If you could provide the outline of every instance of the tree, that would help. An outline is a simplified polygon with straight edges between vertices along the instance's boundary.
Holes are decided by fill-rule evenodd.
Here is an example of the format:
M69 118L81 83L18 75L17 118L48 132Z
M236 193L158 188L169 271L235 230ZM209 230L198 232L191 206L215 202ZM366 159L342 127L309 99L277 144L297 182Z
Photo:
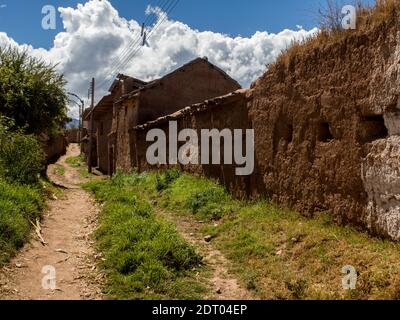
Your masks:
M63 75L57 73L54 65L48 64L41 60L30 56L27 51L23 51L10 47L5 48L0 48L0 114L14 120L15 125L14 129L23 128L25 133L38 135L44 133L50 134L55 131L64 126L67 120L67 98L64 88L66 82Z

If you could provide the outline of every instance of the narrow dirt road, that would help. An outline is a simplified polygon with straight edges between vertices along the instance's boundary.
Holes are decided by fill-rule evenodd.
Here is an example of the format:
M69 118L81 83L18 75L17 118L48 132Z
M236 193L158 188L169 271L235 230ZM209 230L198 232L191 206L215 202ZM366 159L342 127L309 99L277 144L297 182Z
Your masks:
M69 146L67 153L54 165L49 166L48 175L51 181L65 188L62 196L58 200L56 196L48 204L48 209L42 222L42 235L46 245L42 244L36 236L25 247L0 274L0 298L6 299L63 300L82 300L101 299L101 285L103 277L96 269L95 254L91 240L91 235L95 228L99 211L95 203L87 193L78 186L86 180L81 175L78 168L74 168L66 163L66 158L79 156L79 147L73 144Z
M208 294L204 299L211 300L250 300L254 299L249 291L239 285L239 281L233 274L229 272L229 262L223 254L217 249L215 247L213 243L205 241L205 238L201 231L202 224L191 217L178 215L159 209L157 211L159 215L176 226L179 233L183 236L185 240L192 244L203 258L203 263L211 270L211 276L209 280L211 287Z

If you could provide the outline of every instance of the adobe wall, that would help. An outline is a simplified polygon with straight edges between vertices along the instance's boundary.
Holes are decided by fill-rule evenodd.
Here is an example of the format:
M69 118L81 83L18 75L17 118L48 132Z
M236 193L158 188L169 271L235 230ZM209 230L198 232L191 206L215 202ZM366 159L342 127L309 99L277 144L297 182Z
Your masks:
M113 140L113 144L109 146L114 148L114 157L115 163L114 165L116 168L125 172L130 172L132 169L132 154L130 136L130 130L134 125L135 122L134 119L137 119L137 95L129 99L125 99L115 104L114 108L113 131L115 133L115 137Z
M45 158L47 163L52 163L57 161L59 157L60 157L66 153L66 151L68 143L66 138L65 135L60 133L53 137L49 138L50 137L41 138L40 140L43 150L45 154Z
M68 129L66 133L66 136L68 143L79 143L79 129L75 128L73 129Z
M149 165L146 156L147 149L154 143L146 141L146 136L150 129L157 128L169 133L169 121L176 121L178 125L178 131L185 129L193 129L197 131L199 138L201 129L216 129L220 130L227 129L248 129L250 125L247 113L246 98L246 91L242 91L233 93L225 97L218 98L186 108L166 117L160 118L143 126L140 126L131 131L132 137L132 144L131 148L136 150L134 165L139 171L143 171L151 169L161 169L169 166L160 166L154 167ZM198 175L203 175L217 180L238 197L248 197L250 188L249 185L250 181L250 177L242 177L236 176L235 171L236 166L228 165L177 165L181 170ZM201 147L199 142L198 155L202 152ZM222 142L221 147L221 153L222 155L224 145Z
M367 227L376 234L400 240L400 100L400 24L396 21L387 21L377 28L358 36L352 35L332 45L313 49L306 54L296 56L286 64L282 62L275 65L253 85L248 107L251 120L255 130L255 147L261 181L258 187L275 202L309 215L323 211L330 211L338 222L358 224ZM255 195L261 191L254 190Z
M108 175L109 166L108 151L109 142L108 135L110 133L112 125L112 112L108 112L96 119L97 128L96 129L97 153L98 160L97 164L100 171Z
M162 79L161 82L156 82L155 86L145 90L140 93L140 103L138 107L138 117L136 125L143 124L169 114L171 114L187 106L212 98L218 97L240 89L240 86L234 81L223 74L205 60L199 59L199 62L186 65L184 68Z

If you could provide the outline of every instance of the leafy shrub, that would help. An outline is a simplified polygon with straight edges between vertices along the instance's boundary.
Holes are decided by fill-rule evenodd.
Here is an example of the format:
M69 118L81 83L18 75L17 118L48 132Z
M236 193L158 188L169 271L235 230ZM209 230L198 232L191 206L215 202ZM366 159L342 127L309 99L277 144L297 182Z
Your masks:
M292 281L285 281L285 284L287 288L291 293L294 299L298 300L303 299L308 286L307 281L303 279L298 279L300 280Z
M12 47L0 48L0 114L14 120L13 130L22 128L27 133L40 134L45 133L50 134L65 124L67 120L67 97L64 90L65 81L63 75L59 75L53 66L48 64L41 60L31 57L26 51L22 51Z
M209 218L213 220L217 220L221 218L224 214L226 210L225 206L224 206L228 199L228 195L222 187L217 186L204 190L206 191L198 191L194 193L188 198L186 203L186 207L190 209L193 214L199 214L200 216Z
M34 221L39 218L44 207L44 203L40 192L37 188L30 186L23 186L14 184L10 184L0 178L0 264L7 262L10 257L14 254L17 249L21 248L28 239L30 234L30 221Z
M11 132L5 125L0 122L0 175L4 177L9 183L34 184L38 182L38 178L44 167L44 154L38 141L34 135L25 135L19 131Z
M172 169L164 171L162 174L157 175L156 188L156 190L160 192L161 191L168 189L168 188L175 180L179 178L181 174L178 170Z

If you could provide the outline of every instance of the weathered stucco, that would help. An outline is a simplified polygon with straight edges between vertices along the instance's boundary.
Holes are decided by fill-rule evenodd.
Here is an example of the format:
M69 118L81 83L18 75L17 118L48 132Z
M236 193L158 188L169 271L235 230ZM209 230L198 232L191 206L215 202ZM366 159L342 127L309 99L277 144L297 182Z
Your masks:
M171 115L157 119L142 126L138 126L131 131L132 134L131 147L136 150L136 156L133 166L140 171L155 169L147 162L146 153L152 142L146 142L146 137L149 131L154 128L161 129L167 134L169 131L169 125L170 121L176 121L178 132L184 129L194 129L200 138L202 129L217 129L220 131L226 129L240 129L244 131L250 127L250 123L248 117L246 101L247 90L240 90L230 94L187 107ZM207 176L217 180L238 197L248 197L250 188L250 176L236 176L236 165L226 165L222 164L216 165L205 165L199 164L181 165L173 166L169 165L163 166L158 166L156 168L177 167L184 171L199 175ZM198 155L202 154L201 143L199 143L196 153ZM224 142L221 142L221 154L223 154ZM167 158L169 158L169 144L167 147ZM180 147L185 143L181 143Z
M276 202L310 215L322 211L329 211L340 223L351 223L368 227L374 233L400 240L399 231L400 226L398 176L396 166L395 145L399 135L398 106L400 83L399 73L400 59L398 21L386 21L376 28L361 35L351 35L335 43L315 48L304 54L295 56L286 64L282 62L275 65L252 86L252 97L249 103L249 112L256 134L256 155L266 195Z
M367 226L377 234L387 235L396 240L400 240L400 136L393 136L387 139L374 142L371 150L362 164L362 174L364 186L367 194L367 202L365 219Z

